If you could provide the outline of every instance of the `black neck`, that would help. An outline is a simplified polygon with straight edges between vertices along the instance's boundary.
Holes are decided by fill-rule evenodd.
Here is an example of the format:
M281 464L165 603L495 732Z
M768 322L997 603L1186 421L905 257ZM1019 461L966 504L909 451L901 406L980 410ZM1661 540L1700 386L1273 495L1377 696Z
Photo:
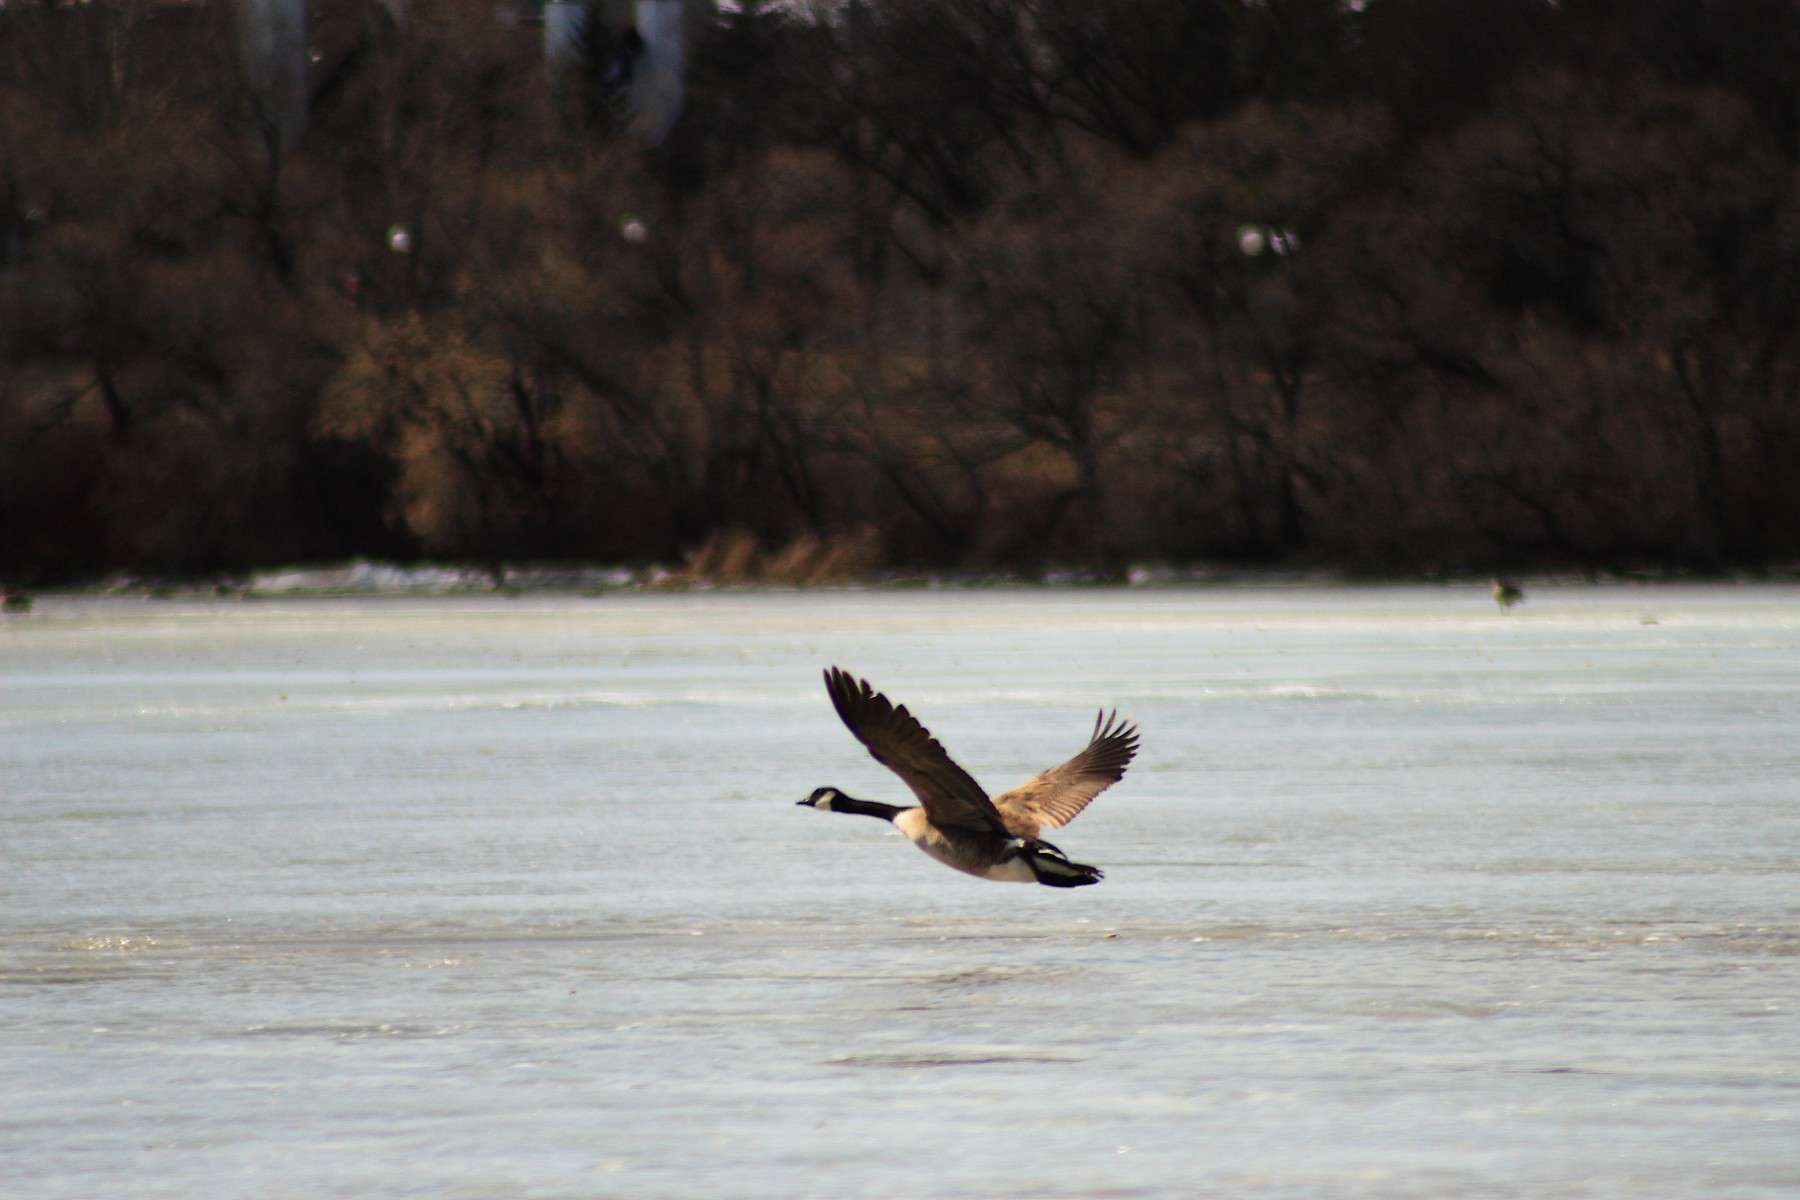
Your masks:
M831 808L832 812L840 812L874 816L891 822L897 814L905 810L901 807L857 799L840 793L832 802Z

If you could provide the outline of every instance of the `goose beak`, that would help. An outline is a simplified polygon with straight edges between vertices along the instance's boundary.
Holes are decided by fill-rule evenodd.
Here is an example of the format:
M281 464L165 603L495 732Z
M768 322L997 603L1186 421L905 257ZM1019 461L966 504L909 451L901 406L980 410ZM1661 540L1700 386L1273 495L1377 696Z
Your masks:
M803 806L801 807L811 806L811 802L810 799L803 799L796 802L796 806Z

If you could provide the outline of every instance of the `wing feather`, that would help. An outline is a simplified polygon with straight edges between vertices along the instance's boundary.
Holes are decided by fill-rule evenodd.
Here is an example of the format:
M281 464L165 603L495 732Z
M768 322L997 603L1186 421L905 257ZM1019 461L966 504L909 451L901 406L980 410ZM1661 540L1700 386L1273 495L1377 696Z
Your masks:
M834 666L824 672L825 685L833 704L844 724L876 760L899 776L915 794L933 823L1005 835L1008 829L999 811L976 781L947 755L943 748L903 705L896 707L871 686Z
M1009 829L1015 836L1036 837L1040 830L1058 828L1071 822L1098 794L1121 779L1137 750L1139 736L1135 725L1119 719L1116 712L1099 711L1089 744L1070 760L993 799Z

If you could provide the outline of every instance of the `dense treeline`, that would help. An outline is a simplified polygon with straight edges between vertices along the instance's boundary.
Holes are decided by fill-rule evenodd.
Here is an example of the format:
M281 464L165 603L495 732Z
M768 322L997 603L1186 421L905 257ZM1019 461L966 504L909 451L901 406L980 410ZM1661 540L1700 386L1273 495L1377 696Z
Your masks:
M687 108L666 142L640 145L608 74L609 38L596 34L561 78L545 79L535 30L496 27L491 0L411 0L403 26L371 3L314 91L305 134L288 141L236 61L229 9L115 0L55 8L12 0L0 15L0 577L43 582L120 570L187 575L357 554L475 560L673 560L722 530L746 530L765 547L849 537L874 561L955 567L1218 558L1405 570L1534 564L1711 569L1790 563L1800 554L1800 5L1652 0L885 0L812 7L745 3L692 48Z

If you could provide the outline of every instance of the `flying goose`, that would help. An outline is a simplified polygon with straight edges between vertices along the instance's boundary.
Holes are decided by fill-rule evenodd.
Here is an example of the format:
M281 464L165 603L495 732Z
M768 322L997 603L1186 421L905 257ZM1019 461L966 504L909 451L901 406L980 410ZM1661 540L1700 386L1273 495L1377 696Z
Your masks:
M1495 578L1492 582L1492 595L1502 612L1508 611L1511 607L1524 599L1523 589L1514 581L1504 578Z
M1099 793L1122 777L1136 751L1138 738L1135 727L1102 710L1086 748L1071 759L992 799L903 706L896 707L868 684L833 666L824 673L825 687L842 721L875 759L898 775L916 795L922 807L902 807L854 798L834 787L820 787L797 804L822 810L875 816L891 822L923 852L955 869L990 880L1032 882L1065 889L1097 883L1104 873L1098 868L1073 862L1038 834L1068 824Z

